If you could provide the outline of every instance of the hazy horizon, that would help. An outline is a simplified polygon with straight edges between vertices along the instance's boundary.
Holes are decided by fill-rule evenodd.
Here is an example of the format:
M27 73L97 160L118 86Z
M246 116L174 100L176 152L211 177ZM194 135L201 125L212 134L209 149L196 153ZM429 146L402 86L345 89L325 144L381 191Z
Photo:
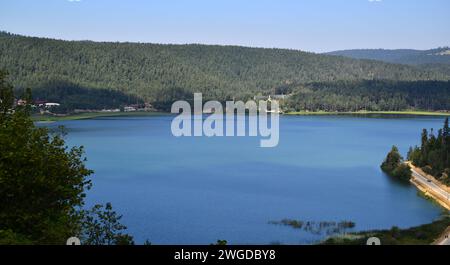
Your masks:
M108 43L129 43L144 44L167 45L198 45L213 46L234 47L232 46L239 47L250 48L273 49L281 49L299 51L314 53L319 54L324 54L332 52L336 52L350 50L412 50L423 51L436 49L441 48L449 48L450 46L447 45L435 47L431 47L426 49L417 49L405 47L406 48L397 48L393 49L385 48L356 48L336 50L320 52L308 51L299 49L291 48L272 47L250 46L231 44L224 44L216 43L218 44L195 43L174 43L166 42L168 43L149 42L127 41L126 40L122 41L107 41L84 39L65 39L55 38L44 36L39 36L20 34L6 30L0 28L0 32L5 32L10 34L22 36L26 37L39 38L50 39L64 41L69 41L80 42L87 41L85 42Z

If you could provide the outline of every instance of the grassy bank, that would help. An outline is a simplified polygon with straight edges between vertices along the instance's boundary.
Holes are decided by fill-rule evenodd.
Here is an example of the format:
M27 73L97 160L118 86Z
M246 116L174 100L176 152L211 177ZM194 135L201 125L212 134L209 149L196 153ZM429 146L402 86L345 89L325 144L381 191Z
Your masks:
M159 112L116 112L112 113L104 112L91 112L87 113L72 114L64 116L44 115L37 114L32 116L34 121L43 122L54 122L58 121L77 120L89 119L105 117L140 117L149 116L168 115L167 113Z
M289 112L284 115L406 115L429 116L450 116L450 113L443 112L439 112L417 111L369 111L347 112L328 112L324 111L312 112L301 111L299 112Z
M440 219L433 222L432 223L406 229L401 229L394 227L388 230L378 230L353 233L343 236L333 237L328 239L321 243L324 245L366 245L367 239L371 237L378 237L381 241L382 245L426 245L431 244L440 237L440 236L450 225L450 216L446 215Z

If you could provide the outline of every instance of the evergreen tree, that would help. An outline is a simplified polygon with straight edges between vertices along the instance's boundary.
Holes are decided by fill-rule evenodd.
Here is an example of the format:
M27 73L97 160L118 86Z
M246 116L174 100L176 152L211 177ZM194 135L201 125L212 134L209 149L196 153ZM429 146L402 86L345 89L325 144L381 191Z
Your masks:
M384 171L388 172L392 172L394 169L398 167L402 160L402 158L397 147L395 146L393 146L391 150L388 154L385 160L382 164L381 167Z
M388 174L394 177L398 178L402 180L409 180L411 176L411 172L409 166L403 163L403 159L399 152L398 148L394 145L384 161L381 166L381 169Z
M449 120L449 119L447 116L444 123L443 131L443 135L444 139L448 138L450 135Z
M427 130L423 129L421 137L421 147L410 148L408 154L408 158L414 165L422 168L427 173L432 175L446 185L450 185L450 148L449 125L448 116L444 122L443 128L438 130L437 136L434 135L433 130L430 130L430 134L428 136Z

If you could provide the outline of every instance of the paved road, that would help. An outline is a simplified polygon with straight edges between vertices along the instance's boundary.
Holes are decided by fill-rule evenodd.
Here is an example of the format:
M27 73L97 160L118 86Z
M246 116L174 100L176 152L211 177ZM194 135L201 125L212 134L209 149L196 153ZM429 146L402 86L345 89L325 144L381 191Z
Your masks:
M435 245L450 245L450 227L448 227L441 237L441 238L436 241L438 242L435 242Z
M416 181L417 181L424 185L435 192L436 193L440 195L448 201L450 202L450 193L444 190L440 187L434 183L429 181L428 179L423 176L413 169L411 169L412 171L412 175Z
M411 169L412 173L412 177L418 182L422 184L428 188L429 189L440 195L448 201L450 202L450 193L444 190L440 187L434 183L428 180L427 178L420 174L412 168ZM450 228L444 232L444 234L440 240L436 243L434 244L441 245L450 245Z
M446 238L438 243L437 245L450 245L450 235L447 235L447 238Z

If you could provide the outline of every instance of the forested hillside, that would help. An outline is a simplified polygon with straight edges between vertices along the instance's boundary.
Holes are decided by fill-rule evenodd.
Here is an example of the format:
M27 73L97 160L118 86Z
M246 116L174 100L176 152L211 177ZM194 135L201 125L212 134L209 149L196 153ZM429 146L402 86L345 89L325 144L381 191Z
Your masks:
M0 36L0 67L9 71L11 80L16 88L27 87L44 89L52 84L64 82L88 89L116 90L126 94L136 95L145 100L153 102L169 102L173 100L188 97L194 91L203 92L207 98L222 100L234 98L248 99L259 93L265 94L270 93L276 88L286 85L316 82L334 82L338 80L356 81L361 80L396 80L405 81L428 80L449 80L450 76L443 72L421 70L413 67L372 61L363 61L333 56L320 55L292 50L252 48L229 46L184 45L167 45L132 43L101 43L86 41L66 41L20 36L2 32ZM348 91L350 97L359 96Z
M327 82L299 85L285 86L284 90L293 94L287 101L287 108L293 111L318 111L349 112L365 110L366 111L391 111L414 110L445 111L450 110L450 81L417 81L409 82L405 81L379 80L364 80L362 81L347 81Z
M450 47L444 47L442 48L433 49L429 50L421 50L401 49L397 50L375 49L366 49L346 50L331 52L326 54L332 55L343 56L351 58L360 59L366 59L382 61L392 63L414 65L434 65L438 64L450 65Z

